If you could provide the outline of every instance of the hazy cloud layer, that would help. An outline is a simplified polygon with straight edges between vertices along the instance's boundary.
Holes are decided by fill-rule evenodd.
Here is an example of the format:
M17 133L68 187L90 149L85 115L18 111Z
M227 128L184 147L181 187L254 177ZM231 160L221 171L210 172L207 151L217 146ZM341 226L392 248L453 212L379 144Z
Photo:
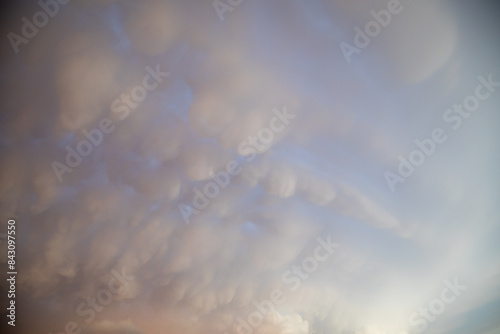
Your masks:
M0 206L3 227L11 216L17 218L18 304L17 330L60 333L73 320L84 333L211 333L236 333L240 318L246 321L259 302L269 299L273 289L282 289L285 298L252 333L263 334L306 334L313 333L372 334L414 333L409 316L438 296L445 280L457 277L469 288L429 326L428 333L497 333L500 323L495 318L500 300L498 231L498 136L500 88L454 131L443 119L444 111L474 92L480 75L500 81L498 28L493 19L495 8L486 2L401 0L402 11L348 64L339 45L342 41L353 44L354 28L373 19L369 11L387 8L387 1L284 1L244 0L220 19L211 1L109 0L73 1L59 7L58 13L16 52L7 37L2 42L0 150ZM416 147L413 140L430 138L433 128L443 128L448 139L392 193L383 174L387 170L397 173L400 155L406 158ZM325 239L330 235L341 247L305 278L284 276L293 265L300 265L316 251L318 236ZM198 195L233 160L241 169L202 210L193 206ZM107 118L109 131L74 168L67 163L68 147L74 151ZM22 34L22 17L32 18L40 5L20 3L5 15L2 33ZM261 150L252 145L250 139L275 122L284 125ZM100 296L106 288L113 300L98 311L85 304L78 313L80 304ZM113 270L126 273L134 278L113 293ZM129 100L143 83L156 84L142 101ZM189 225L184 220L181 205L192 207ZM1 264L8 262L6 243L1 244ZM54 161L67 166L57 177ZM285 111L294 118L272 120ZM4 299L8 289L3 278L0 290ZM169 73L160 78L150 71Z

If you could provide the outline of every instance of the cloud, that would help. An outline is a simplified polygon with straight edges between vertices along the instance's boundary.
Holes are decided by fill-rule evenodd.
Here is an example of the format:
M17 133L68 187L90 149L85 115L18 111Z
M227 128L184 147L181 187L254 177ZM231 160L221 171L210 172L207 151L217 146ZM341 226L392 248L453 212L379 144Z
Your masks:
M117 333L124 334L139 334L144 333L140 329L136 327L130 319L127 320L115 322L107 320L96 322L83 330L83 333L94 334L119 334Z
M456 8L446 2L404 1L404 11L349 65L337 45L386 3L363 1L244 1L220 21L211 1L73 1L59 8L59 12L15 54L9 42L2 50L0 137L0 209L2 220L17 218L18 300L37 310L37 318L23 325L27 332L40 328L59 333L68 321L76 321L84 333L236 333L235 323L254 310L254 301L266 299L274 289L284 289L286 300L253 332L257 334L355 333L360 334L386 334L408 329L408 315L433 297L433 289L450 273L477 272L477 282L488 281L488 289L477 289L471 303L476 309L496 299L495 269L497 218L494 168L497 134L494 97L469 119L463 134L448 132L450 140L394 195L387 188L381 172L397 165L397 157L436 126L442 126L441 114L475 79L468 79L497 63L476 60L460 50L475 38L463 34ZM282 274L314 253L316 237L328 235L342 243L342 250L292 292ZM78 305L108 286L112 269L123 268L135 278L89 323L76 312ZM178 206L192 203L216 173L225 170L229 161L237 161L241 169L203 210L194 208L190 225L185 223ZM261 150L243 152L238 148L270 125L277 109L297 115ZM129 100L134 88L143 84L149 68L170 73L140 102ZM22 16L31 18L40 5L23 1L3 29L22 34ZM66 164L84 140L93 148L58 179L52 163ZM96 145L87 136L104 119L115 127ZM449 329L459 326L452 321L471 309L450 309ZM115 109L117 98L130 113L125 117ZM2 241L0 263L7 263L7 244Z

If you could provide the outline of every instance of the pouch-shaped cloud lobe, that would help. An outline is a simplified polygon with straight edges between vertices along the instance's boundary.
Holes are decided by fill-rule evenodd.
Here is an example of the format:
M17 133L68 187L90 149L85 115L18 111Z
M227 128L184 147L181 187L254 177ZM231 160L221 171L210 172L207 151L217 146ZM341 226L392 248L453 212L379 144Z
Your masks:
M17 223L17 330L59 333L72 321L82 333L241 333L258 303L269 299L274 289L282 290L284 300L249 331L260 334L294 333L388 334L415 331L407 317L434 298L444 279L458 277L467 282L468 291L435 323L431 333L459 333L473 325L458 320L498 301L498 248L490 236L498 231L494 170L486 166L479 177L475 171L499 159L494 147L498 138L498 96L493 94L458 132L447 131L448 141L393 193L387 186L383 171L398 169L398 157L414 150L413 139L428 136L435 127L448 127L441 119L443 112L473 89L478 75L500 77L492 46L479 64L466 50L468 45L487 46L496 36L486 23L477 29L460 20L466 10L487 19L487 5L454 5L449 1L401 1L402 11L348 63L338 45L343 41L353 44L354 28L371 20L370 11L387 8L387 1L243 1L224 12L222 22L211 1L178 1L74 0L60 5L57 13L15 52L9 39L3 40L2 53L0 204L3 223L15 216ZM331 237L341 246L305 278L288 272L316 252L319 238ZM30 20L41 4L20 2L4 22L1 32L22 34L23 15ZM200 209L195 204L221 170L231 177L228 183ZM74 166L68 166L68 147L78 153L83 141L91 142L90 153ZM261 149L250 143L272 124L281 127ZM498 329L499 323L491 317L482 333ZM107 119L109 132L89 138ZM123 281L121 289L114 289L123 271L133 279ZM233 176L226 171L231 160L240 168ZM8 262L6 243L2 243L1 263ZM147 85L140 101L129 99ZM482 33L483 41L472 38L466 32ZM9 289L3 279L2 299ZM58 172L54 162L67 166ZM293 115L284 120L275 115Z

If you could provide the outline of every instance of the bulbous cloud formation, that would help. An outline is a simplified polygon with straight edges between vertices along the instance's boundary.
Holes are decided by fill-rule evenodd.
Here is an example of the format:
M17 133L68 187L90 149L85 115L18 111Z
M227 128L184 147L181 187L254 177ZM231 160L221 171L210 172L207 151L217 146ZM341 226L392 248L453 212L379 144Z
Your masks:
M126 0L42 0L38 2L21 1L3 13L1 58L0 197L2 233L11 217L16 217L16 329L25 332L110 334L115 333L303 334L318 333L371 334L413 333L424 318L417 311L439 296L444 280L458 278L468 289L434 321L427 321L434 333L494 333L500 323L488 315L499 300L498 234L498 179L492 166L497 159L499 93L493 90L477 111L462 117L460 130L451 129L442 114L475 90L480 75L500 82L498 31L491 14L496 8L485 1L474 3L423 0L379 1L357 0L266 1ZM434 128L442 128L448 138L391 192L383 173L387 170L397 172L401 160L419 147L413 142L431 137ZM356 32L394 5L401 10L364 45L347 60L340 43L356 46ZM0 243L0 263L7 265L7 242ZM9 290L5 277L0 285L3 304ZM11 331L4 318L0 328Z

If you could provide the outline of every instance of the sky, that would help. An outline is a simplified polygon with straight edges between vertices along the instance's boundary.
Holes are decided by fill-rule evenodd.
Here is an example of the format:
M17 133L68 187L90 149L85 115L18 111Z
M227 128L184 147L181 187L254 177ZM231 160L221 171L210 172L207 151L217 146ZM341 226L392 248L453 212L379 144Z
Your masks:
M4 5L1 11L0 76L0 293L2 333L133 334L500 334L500 212L499 199L500 79L499 8L495 1L367 0L40 0Z

